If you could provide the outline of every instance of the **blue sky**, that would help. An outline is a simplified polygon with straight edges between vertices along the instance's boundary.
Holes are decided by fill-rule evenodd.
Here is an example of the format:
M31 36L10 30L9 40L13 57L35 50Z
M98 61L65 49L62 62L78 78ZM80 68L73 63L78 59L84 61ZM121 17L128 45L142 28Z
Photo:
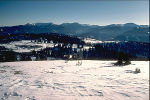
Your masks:
M106 0L108 1L102 0L93 0L95 1L85 0L81 1L77 0L70 0L72 1L67 0L63 0L63 1L59 0L53 1L55 0L43 0L45 1L40 0L34 1L35 0L19 1L12 1L8 0L8 1L1 0L0 3L0 26L2 26L9 25L7 26L16 25L29 23L44 22L52 22L56 24L66 23L77 22L85 24L104 25L113 24L122 24L126 23L131 22L138 24L148 25L149 23L149 1L147 0L132 0L134 1L126 0Z

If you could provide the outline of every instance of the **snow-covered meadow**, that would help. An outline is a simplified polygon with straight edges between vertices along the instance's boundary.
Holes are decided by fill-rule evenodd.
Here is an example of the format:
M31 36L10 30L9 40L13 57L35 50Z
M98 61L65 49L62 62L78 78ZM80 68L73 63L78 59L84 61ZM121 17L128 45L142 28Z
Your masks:
M30 61L12 62L8 62L0 63L0 100L148 100L149 98L149 61L132 61L132 64L127 66L113 66L114 61L90 60L83 60L81 65L77 67L77 61L69 61L67 62L63 60L53 60L49 61ZM141 73L134 73L136 68L140 68Z
M20 41L13 41L9 43L1 44L0 45L0 46L4 46L4 47L13 51L16 52L20 53L31 52L34 50L36 51L40 51L41 49L50 48L48 47L52 48L55 46L53 45L58 46L58 43L56 43L50 42L52 43L37 42L29 40L22 40ZM84 49L88 49L92 46L83 46ZM74 43L73 48L77 48L77 45L75 44ZM61 44L60 42L59 44Z
M55 45L53 43L49 43L37 42L33 42L30 40L23 40L21 41L13 41L9 43L4 44L0 44L0 46L4 46L5 48L10 49L16 52L22 53L23 52L32 52L33 50L38 51L47 47L52 47Z

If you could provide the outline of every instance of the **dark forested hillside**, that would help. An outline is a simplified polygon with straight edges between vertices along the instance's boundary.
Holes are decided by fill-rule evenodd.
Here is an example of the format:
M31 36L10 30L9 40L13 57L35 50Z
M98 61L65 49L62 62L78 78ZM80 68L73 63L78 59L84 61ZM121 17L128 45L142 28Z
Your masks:
M86 37L94 38L98 40L104 41L118 40L123 41L125 40L141 42L149 42L148 40L149 36L148 31L149 33L149 26L147 25L137 25L133 23L119 24L113 24L104 26L92 25L83 24L75 23L64 23L59 25L51 23L36 23L34 24L27 24L23 25L13 26L0 27L0 34L12 34L27 33L25 34L32 33L40 34L43 33L59 33L67 35L71 35L83 37L85 38Z
M120 52L122 52L126 55L129 55L130 59L135 60L148 60L149 56L149 43L126 41L124 42L105 42L93 44L94 43L86 43L85 44L84 39L78 37L55 33L45 33L37 34L33 33L27 34L23 34L19 33L21 34L4 34L0 36L0 45L1 43L0 50L0 61L15 61L34 60L45 60L54 58L57 59L106 59L117 59L118 56ZM25 49L33 49L28 52L21 52L13 51L17 49L20 49L18 50ZM15 40L21 43L24 43L20 41L28 41L23 44L19 45L20 44L15 44ZM41 48L37 50L36 49L36 48ZM49 44L52 46L48 46L45 45L50 45ZM47 47L43 47L43 45ZM42 44L40 45L37 44Z
M118 36L114 38L114 40L127 41L134 41L132 40L139 42L141 42L141 40L144 42L148 42L149 40L149 32L148 34L149 30L150 29L141 27L137 27L133 29L123 33L124 34L118 35Z

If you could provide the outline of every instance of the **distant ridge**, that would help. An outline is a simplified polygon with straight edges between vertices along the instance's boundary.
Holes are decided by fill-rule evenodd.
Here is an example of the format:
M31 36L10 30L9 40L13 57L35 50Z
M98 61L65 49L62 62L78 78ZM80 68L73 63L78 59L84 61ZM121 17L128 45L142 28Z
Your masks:
M149 42L149 33L148 35L149 30L149 26L147 25L138 25L134 23L116 24L112 24L104 26L94 25L85 24L81 24L76 22L72 23L68 23L56 24L49 22L51 23L29 23L22 25L10 26L0 27L0 34L11 34L18 33L16 34L23 33L34 33L38 34L43 33L59 33L69 35L73 35L81 37L88 37L97 39L103 41L109 40L109 41L113 40L113 41L117 40L122 41L130 41L145 42Z

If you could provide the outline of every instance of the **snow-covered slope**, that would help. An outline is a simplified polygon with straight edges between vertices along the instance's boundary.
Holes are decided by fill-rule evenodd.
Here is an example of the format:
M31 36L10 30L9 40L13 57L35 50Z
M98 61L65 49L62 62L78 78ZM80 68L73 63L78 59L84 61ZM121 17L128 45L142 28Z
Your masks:
M86 60L82 61L82 66L76 66L77 61L71 61L67 62L63 60L53 60L51 61L32 61L16 62L12 62L0 63L0 99L3 100L148 100L149 98L149 61L132 61L132 64L127 66L113 66L114 61ZM134 71L136 68L140 68L141 73L135 74Z
M37 42L31 42L31 40L23 40L21 41L16 41L4 44L0 44L0 46L4 46L5 48L10 49L16 52L22 53L23 52L30 52L34 50L37 51L43 49L47 47L52 47L55 45L53 43L49 43Z
M85 38L83 41L86 43L90 43L94 44L99 43L117 43L122 41L102 41L90 38Z

